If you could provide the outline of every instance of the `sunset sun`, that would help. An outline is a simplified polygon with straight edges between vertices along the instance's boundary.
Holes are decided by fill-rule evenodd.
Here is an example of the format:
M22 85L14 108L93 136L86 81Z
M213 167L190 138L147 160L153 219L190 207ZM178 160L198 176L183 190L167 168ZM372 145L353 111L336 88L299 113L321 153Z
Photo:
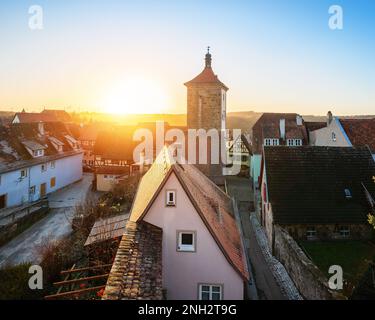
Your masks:
M165 90L157 82L150 79L139 77L133 77L124 79L113 86L106 95L103 102L104 111L107 113L117 114L154 113L161 113L167 110L168 104L168 96Z

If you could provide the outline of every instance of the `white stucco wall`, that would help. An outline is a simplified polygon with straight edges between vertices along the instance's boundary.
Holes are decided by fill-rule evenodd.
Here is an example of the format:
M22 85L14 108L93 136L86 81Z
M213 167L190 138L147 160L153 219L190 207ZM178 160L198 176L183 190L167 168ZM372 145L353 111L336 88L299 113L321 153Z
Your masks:
M310 145L319 146L328 146L347 147L351 146L351 144L339 122L339 118L334 118L330 124L326 127L313 131L309 133L309 137ZM332 133L335 133L336 137L336 141L332 141Z
M51 162L46 162L47 166L47 170L43 172L41 170L41 164L40 164L27 168L27 177L20 179L20 169L14 171L1 174L0 195L7 194L7 207L17 206L29 202L29 187L36 185L35 186L35 193L30 200L34 201L40 199L40 189L42 183L46 183L46 194L50 193L77 181L82 178L82 154L77 154L75 155L55 160L55 168L51 168ZM53 177L57 178L55 187L51 187L50 182Z
M103 191L107 192L112 190L112 188L116 185L117 181L116 179L117 175L109 174L96 174L96 186L98 191Z
M198 284L202 283L211 284L219 284L223 285L223 299L227 300L238 299L243 299L244 288L242 279L229 263L206 227L174 174L172 174L162 190L146 215L144 220L163 229L163 287L167 289L167 299L190 299L194 300L198 299ZM196 252L179 252L176 250L177 244L177 230L196 231ZM165 207L165 193L167 189L172 189L176 190L176 207Z

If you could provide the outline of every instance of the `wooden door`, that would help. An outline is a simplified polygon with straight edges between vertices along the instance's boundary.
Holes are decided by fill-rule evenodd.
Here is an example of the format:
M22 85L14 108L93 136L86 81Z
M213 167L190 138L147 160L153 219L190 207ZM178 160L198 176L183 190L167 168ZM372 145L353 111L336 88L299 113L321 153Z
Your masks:
M0 209L5 208L6 206L6 202L7 196L5 193L4 195L0 195Z
M46 194L46 183L42 183L40 186L40 196L41 198L45 196Z

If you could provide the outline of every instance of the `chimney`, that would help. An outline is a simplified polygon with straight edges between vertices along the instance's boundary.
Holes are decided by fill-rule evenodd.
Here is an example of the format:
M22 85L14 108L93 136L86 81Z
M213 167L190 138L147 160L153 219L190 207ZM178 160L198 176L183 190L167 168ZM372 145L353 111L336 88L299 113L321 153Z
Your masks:
M280 125L279 123L280 131L280 135L281 139L283 139L284 141L285 137L285 119L280 119Z
M45 135L44 124L43 122L39 122L38 124L38 128L39 134L43 136Z
M327 116L327 125L330 125L333 119L333 115L331 111L328 111Z
M302 116L298 115L296 117L296 122L297 126L302 126L303 122Z

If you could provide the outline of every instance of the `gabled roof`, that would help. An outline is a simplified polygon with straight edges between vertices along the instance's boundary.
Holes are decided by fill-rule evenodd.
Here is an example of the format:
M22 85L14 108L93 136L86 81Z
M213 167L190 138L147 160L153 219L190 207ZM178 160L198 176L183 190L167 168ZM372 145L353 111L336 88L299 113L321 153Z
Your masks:
M265 138L272 138L279 139L281 138L280 127L280 120L285 118L285 139L303 139L303 144L307 144L308 137L304 121L302 119L302 125L297 125L297 118L298 114L294 113L263 113L261 117L257 121L254 125L252 129L252 146L254 154L261 154L262 150L263 142Z
M47 148L47 147L36 142L32 140L26 140L24 141L20 142L32 151L43 150Z
M371 194L375 194L375 184L372 178L375 174L375 163L367 147L352 148L348 147L330 147L308 146L293 148L280 146L264 148L263 162L265 166L269 201L272 206L274 222L278 224L319 224L332 223L336 224L345 223L367 223L368 205L363 189L362 183ZM351 198L346 198L345 189L349 190L352 196Z
M39 124L34 122L35 123L21 123L13 124L8 127L0 127L0 172L7 172L26 167L42 162L50 161L79 153L82 152L73 150L67 142L64 136L66 134L70 134L70 132L62 122L54 122L44 123L44 134L41 134L39 130ZM26 147L33 150L37 150L44 149L44 156L33 158L26 149ZM58 140L63 144L62 152L58 152L50 140Z
M361 146L368 145L372 152L375 153L375 118L371 119L341 119L339 120L349 139L353 146Z
M68 122L72 121L71 117L65 110L53 109L45 109L40 113L43 114L44 114L52 116L56 118L58 122L59 121L64 122Z
M155 161L149 170L143 177L138 187L137 193L132 206L130 220L136 222L142 221L160 191L170 175L174 173L184 189L190 200L226 258L238 273L245 279L249 278L247 267L245 261L245 256L241 238L233 212L232 202L229 196L227 195L198 169L193 165L188 164L184 165L172 163L167 148L164 148Z
M19 123L26 123L45 122L54 122L58 121L55 115L54 114L42 113L31 113L23 112L19 112L17 113L16 113L13 119L13 122L16 117L17 117L19 121Z
M306 129L310 132L326 127L327 127L327 122L309 121L305 121L304 123L306 127Z

